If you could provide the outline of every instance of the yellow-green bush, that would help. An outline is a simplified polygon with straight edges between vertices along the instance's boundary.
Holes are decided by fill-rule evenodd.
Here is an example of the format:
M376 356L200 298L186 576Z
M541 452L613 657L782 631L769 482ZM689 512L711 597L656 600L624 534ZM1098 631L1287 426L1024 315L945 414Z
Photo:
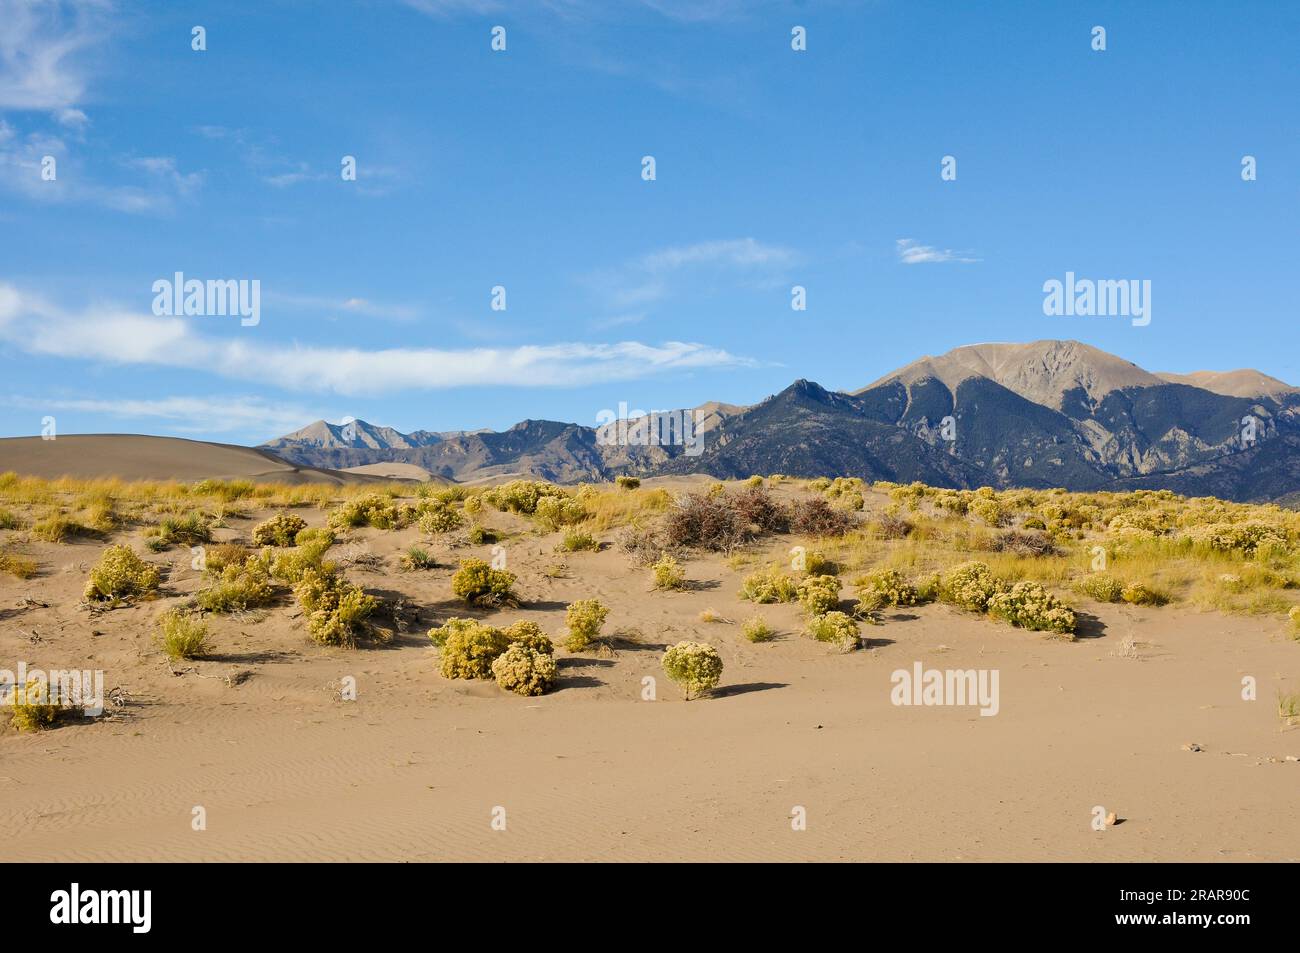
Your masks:
M554 687L557 677L557 665L551 654L535 650L520 642L516 642L509 645L491 664L491 671L499 687L523 696L539 696Z
M975 560L959 564L942 575L939 590L939 597L943 601L971 611L983 612L987 610L989 602L1003 587L987 564Z
M809 615L818 616L833 610L839 604L841 584L837 577L830 575L821 575L805 578L798 586L798 600Z
M361 637L376 635L367 620L378 607L378 600L357 586L331 574L307 570L293 590L307 618L309 636L318 644L353 647Z
M211 528L209 519L202 513L194 510L181 517L173 516L164 517L158 524L159 538L168 544L177 543L191 546L211 541Z
M224 565L219 573L213 573L209 563L209 574L214 582L194 595L196 604L207 611L222 613L244 611L268 604L274 599L274 593L268 569L258 557L248 557L242 564L232 563Z
M639 488L641 484L640 479L632 476L617 476L615 480L616 485L621 488L627 490L631 490Z
M257 546L266 546L287 547L295 545L298 534L307 528L306 521L297 515L289 513L280 513L254 527L252 535L253 544Z
M687 588L685 574L679 563L670 555L665 552L652 568L654 576L654 588L658 590L682 590Z
M589 534L570 529L565 535L561 543L557 546L558 550L570 552L585 551L599 551L599 544L596 539Z
M465 619L451 619L443 627L440 665L442 676L451 679L487 679L493 677L492 663L510 647L510 642L502 630Z
M1167 604L1170 600L1170 596L1165 592L1142 583L1133 583L1124 587L1121 592L1121 597L1124 602L1135 605L1150 606L1159 606Z
M538 500L534 512L535 520L544 528L552 531L581 522L588 514L581 500L565 496L546 496Z
M403 517L393 498L379 494L367 494L346 501L328 515L328 522L331 527L341 529L368 526L383 530L398 529Z
M566 649L571 652L582 652L597 638L609 612L609 608L596 599L577 600L568 606L566 612L566 622L568 633L565 643Z
M1097 572L1084 577L1076 586L1080 592L1100 602L1109 603L1116 603L1122 600L1125 587L1123 581L1107 573Z
M87 600L116 602L123 599L145 596L157 589L160 578L159 569L144 562L127 545L117 545L109 548L91 571L84 595Z
M0 551L0 572L5 572L22 579L30 579L36 575L39 567L35 560L10 552Z
M318 547L322 550L327 549L335 543L336 539L334 531L327 527L301 529L294 537L294 543L300 547Z
M1075 613L1036 582L1020 581L1011 586L1008 590L997 592L988 601L988 610L991 615L1013 625L1035 631L1049 631L1072 639L1076 624Z
M518 602L512 588L517 576L508 571L493 569L486 561L479 559L468 559L461 562L460 566L452 578L452 592L468 604L489 607L497 607Z
M719 684L723 668L723 662L718 652L713 647L703 643L688 641L681 641L664 652L663 667L669 678L682 688L687 700L697 697L701 694L714 688Z
M190 659L200 657L208 651L208 626L201 619L173 607L158 618L160 644L165 654L173 660Z
M43 681L33 681L23 685L15 685L11 697L13 726L20 731L39 731L53 726L63 711L60 705L49 701L49 688Z
M832 644L842 652L848 652L857 647L859 640L858 623L850 616L840 611L830 611L811 617L805 630L806 634L818 641Z
M857 581L859 599L858 608L864 611L871 611L888 606L912 606L917 604L919 600L916 588L896 569L885 569L866 575Z
M418 523L419 528L422 533L434 535L450 532L460 528L464 521L460 513L449 505L439 501L423 501L418 509L419 514Z
M529 649L546 654L553 654L554 648L552 641L543 631L537 623L530 620L518 620L503 629L506 638L512 644L518 643Z
M742 633L750 642L757 643L769 641L775 636L775 629L760 616L754 616L742 623Z
M559 487L542 481L516 480L484 491L483 498L488 504L499 510L529 515L535 514L540 499L565 496L565 491Z
M744 578L739 594L740 598L759 604L784 603L794 602L798 597L798 584L794 578L774 566L750 574Z

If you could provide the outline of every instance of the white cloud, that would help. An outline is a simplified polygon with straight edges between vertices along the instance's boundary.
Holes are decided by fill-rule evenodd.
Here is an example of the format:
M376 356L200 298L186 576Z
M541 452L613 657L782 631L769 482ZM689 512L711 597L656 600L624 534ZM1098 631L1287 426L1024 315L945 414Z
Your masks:
M965 257L968 253L954 251L950 249L940 249L930 246L921 244L913 239L897 239L896 244L900 262L904 264L939 263L950 262L973 263L981 260L977 258Z
M3 404L45 412L70 411L117 419L155 418L170 421L173 430L184 433L207 434L260 432L285 433L301 427L303 421L322 418L318 412L253 396L207 397L174 396L157 399L129 399L37 398L11 395Z
M87 69L82 56L105 37L112 6L103 0L41 0L0 0L0 109L65 111L82 99L87 83Z
M610 344L562 343L553 345L448 349L403 347L371 350L347 347L285 345L267 340L262 330L240 327L235 319L158 317L96 307L79 313L67 312L0 283L0 339L30 354L119 365L159 366L192 370L298 392L328 392L351 396L476 386L579 386L644 377L681 370L755 365L753 361L704 344L670 341L656 346L633 341ZM225 322L231 336L217 337L199 333L203 322Z

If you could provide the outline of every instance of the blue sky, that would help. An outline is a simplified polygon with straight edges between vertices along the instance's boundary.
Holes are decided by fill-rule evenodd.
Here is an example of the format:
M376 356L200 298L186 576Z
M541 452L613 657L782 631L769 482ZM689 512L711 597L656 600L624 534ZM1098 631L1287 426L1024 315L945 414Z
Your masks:
M601 408L677 408L712 399L752 403L802 377L852 390L917 357L983 341L1079 338L1154 370L1255 368L1298 384L1295 283L1300 197L1300 5L1273 3L806 2L633 0L144 3L0 1L0 436L35 434L50 414L61 432L144 432L253 444L314 420L353 416L403 429L503 428L525 417L594 422ZM1124 317L1045 317L1042 284L1065 276L1152 281L1151 325L1136 328ZM248 328L229 316L154 316L152 283L180 271L190 278L260 281L260 323ZM1256 156L1258 180L1242 181L1242 156ZM794 284L807 288L807 311L790 309ZM357 157L357 181L341 179L342 156ZM941 181L942 156L957 158L957 180ZM807 51L791 50L793 26L807 28ZM490 50L493 26L506 27L506 51ZM206 28L207 51L191 50L193 26ZM1106 27L1106 51L1091 50L1093 26ZM657 180L642 180L642 156L655 156ZM506 287L506 311L490 308L495 285ZM55 157L57 179L40 178L45 155Z

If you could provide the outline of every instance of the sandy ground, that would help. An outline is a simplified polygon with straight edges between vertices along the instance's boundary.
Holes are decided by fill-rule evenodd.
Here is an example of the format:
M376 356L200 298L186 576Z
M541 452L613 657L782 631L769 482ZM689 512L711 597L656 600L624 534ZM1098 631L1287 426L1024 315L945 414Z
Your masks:
M50 479L68 476L81 479L118 478L125 480L166 480L237 479L294 484L303 483L340 483L379 480L372 475L294 466L270 454L248 447L167 437L136 435L97 434L93 435L61 435L49 441L38 437L0 438L0 474L7 471Z
M154 616L200 586L181 551L145 557L170 567L161 600L93 615L75 603L102 542L38 547L48 573L26 582L0 575L0 657L43 667L99 667L117 700L105 718L36 734L0 730L0 818L6 860L761 860L1300 860L1300 762L1300 730L1281 731L1274 698L1300 681L1300 648L1271 620L1081 603L1095 618L1082 640L1067 644L935 606L888 614L866 649L845 655L802 637L795 606L752 606L736 598L742 577L716 556L687 562L691 592L651 592L649 574L615 551L557 556L554 537L523 534L505 540L525 606L491 615L498 624L529 617L559 635L566 602L596 596L610 605L610 650L576 657L556 648L563 677L559 691L533 700L505 694L492 683L443 680L424 630L450 616L470 614L450 599L448 578L456 560L491 548L435 543L439 569L397 573L397 556L417 535L364 530L332 555L375 553L380 564L349 568L348 577L400 605L388 646L351 651L314 646L291 605L213 623L216 657L170 668L153 643ZM996 669L1000 674L1000 714L981 718L975 708L894 706L889 675L920 660L926 667ZM727 666L717 695L686 703L661 671L661 648L685 637L717 645ZM754 646L741 636L738 623L757 611L779 628L778 641ZM1123 823L1098 833L1090 827L1094 805L1117 813ZM507 532L525 525L494 512L485 522ZM1258 679L1258 702L1240 700L1245 675ZM247 538L258 513L218 535ZM540 570L563 560L570 577L550 579ZM355 702L338 697L346 676L358 682ZM642 700L646 676L657 678L657 701ZM700 622L707 607L738 624ZM206 811L206 830L191 829L195 806ZM505 830L493 830L495 809L504 808ZM1126 657L1125 637L1137 640L1136 658ZM791 829L801 806L807 829ZM300 509L316 525L324 513Z

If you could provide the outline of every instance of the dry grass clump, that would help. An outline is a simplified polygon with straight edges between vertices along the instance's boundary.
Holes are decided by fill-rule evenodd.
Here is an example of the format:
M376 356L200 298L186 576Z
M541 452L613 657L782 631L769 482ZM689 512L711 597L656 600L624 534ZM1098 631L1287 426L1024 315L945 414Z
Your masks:
M433 556L425 549L417 545L412 545L401 556L399 564L401 570L405 572L428 570L436 567L436 562Z
M0 507L0 530L13 530L22 528L25 525L23 519L17 514L11 510Z
M586 551L598 551L600 546L597 540L588 533L571 530L566 532L562 540L555 548L559 551L571 552Z
M640 479L632 476L628 476L624 475L615 477L615 483L620 489L629 490L633 490L639 488L641 484Z
M744 578L739 594L740 598L759 604L788 603L796 601L799 596L798 582L794 578L777 567L773 566L750 574Z
M30 579L37 575L39 566L36 560L8 551L0 550L0 572L7 573L21 579Z
M742 624L741 630L746 639L753 643L760 643L770 641L775 637L776 631L763 617L755 615Z
M211 524L209 518L199 511L192 511L182 516L169 516L161 520L158 525L158 539L166 544L197 545L211 541Z
M174 607L163 614L158 619L160 645L165 654L174 661L201 657L210 649L208 641L208 626L199 618Z
M824 498L814 497L798 501L792 506L789 526L791 531L797 534L819 537L842 536L858 524L858 518L846 509L834 507Z
M38 731L53 727L64 711L63 706L49 700L49 689L47 683L40 681L33 681L23 685L14 685L10 699L12 710L11 723L18 731Z

